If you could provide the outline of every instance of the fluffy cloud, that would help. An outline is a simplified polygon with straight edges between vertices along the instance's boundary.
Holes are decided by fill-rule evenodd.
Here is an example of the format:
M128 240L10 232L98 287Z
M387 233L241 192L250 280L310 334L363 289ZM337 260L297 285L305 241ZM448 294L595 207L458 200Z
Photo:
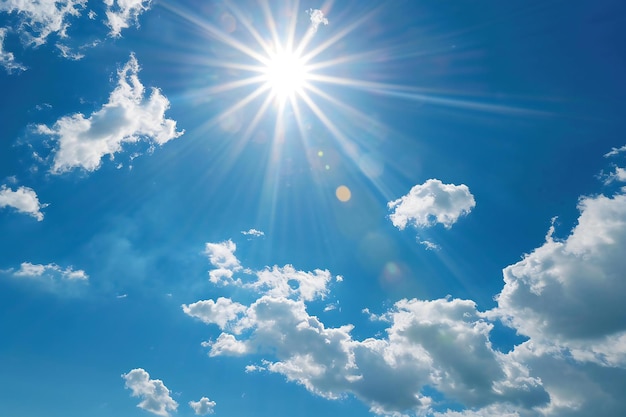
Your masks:
M328 19L324 17L324 13L321 10L317 9L311 9L307 10L307 14L309 14L311 23L311 31L316 32L320 24L328 25Z
M13 273L14 276L19 277L35 278L39 277L48 276L53 279L57 277L64 280L71 280L84 281L88 280L88 275L82 270L74 270L71 266L64 269L53 263L44 265L42 264L33 264L29 262L23 262L18 270Z
M67 36L66 31L69 25L68 20L72 17L76 17L80 15L88 0L3 0L0 4L0 12L14 13L18 15L21 21L20 31L27 37L27 42L36 46L44 44L50 34L55 33L62 38Z
M11 207L17 210L18 212L28 214L34 217L39 221L43 220L44 216L40 209L46 207L46 204L41 204L34 190L27 187L19 187L14 191L3 184L0 188L0 208L7 207Z
M19 63L15 61L13 53L4 50L4 40L7 32L7 28L0 28L0 66L4 67L6 71L10 74L14 71L21 71L26 70L26 67Z
M58 147L55 152L52 172L58 174L79 167L89 171L94 171L100 167L102 157L120 152L124 143L132 143L144 139L152 145L161 145L184 134L176 130L176 122L165 118L165 112L169 107L169 101L154 87L149 97L145 97L144 87L138 79L139 66L136 57L132 54L126 65L118 71L118 85L111 94L108 102L99 110L87 117L79 113L62 117L51 127L40 125L36 128L39 133L49 135L58 139Z
M526 256L519 262L504 269L504 288L497 298L498 308L494 311L510 326L530 338L534 344L565 351L579 361L590 361L602 365L626 368L626 307L622 298L626 291L624 276L626 264L626 194L618 194L612 197L600 196L582 198L579 203L580 215L577 225L565 240L553 239L551 229L544 244Z
M202 397L199 401L190 401L189 404L194 411L196 415L200 415L211 414L214 412L214 408L216 404L215 402L210 400L206 397Z
M486 407L503 402L512 402L524 409L547 405L548 397L539 380L531 376L527 368L512 357L496 351L491 347L489 336L492 326L471 301L446 299L432 301L400 300L390 311L372 318L389 323L387 337L356 340L351 335L352 325L329 327L307 312L307 303L326 297L331 276L328 271L302 272L288 265L282 268L276 266L247 274L254 276L250 282L234 281L238 286L259 292L260 296L248 306L224 297L181 306L185 313L206 323L218 325L222 332L216 340L201 343L209 349L209 356L260 354L264 359L261 364L248 366L247 370L263 370L284 375L288 380L300 384L313 393L333 400L352 393L369 405L378 414L399 413L411 410L417 413L430 409L432 400L423 392L434 389L451 399L475 407ZM220 244L207 244L210 262L219 268L230 266L239 270L244 269L234 255L235 244L228 240Z
M171 411L176 411L178 405L176 401L171 398L169 389L165 386L161 380L155 379L150 379L149 373L140 368L136 368L121 376L125 381L125 387L132 390L132 397L140 397L141 401L138 405L138 407L157 415L168 417Z
M438 223L450 228L458 219L462 215L468 214L475 206L475 199L466 185L443 184L439 179L429 179L423 184L414 186L407 195L388 203L388 207L393 213L389 216L394 226L402 230L408 225L419 227L429 227Z
M237 318L241 313L245 312L246 307L227 298L221 297L216 300L218 301L208 300L200 301L187 305L183 305L183 311L188 315L199 319L205 323L211 323L216 324L222 329L226 328L227 324Z
M130 27L131 24L138 24L138 19L139 15L150 8L151 4L151 0L103 0L108 9L106 11L107 25L110 29L110 36L115 37L121 36L121 31L126 28Z

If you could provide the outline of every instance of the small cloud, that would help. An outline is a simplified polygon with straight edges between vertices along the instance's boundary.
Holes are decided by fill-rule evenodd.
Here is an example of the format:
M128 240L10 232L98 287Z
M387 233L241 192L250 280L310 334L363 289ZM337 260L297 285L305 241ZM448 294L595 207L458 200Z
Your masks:
M88 18L91 20L95 20L95 19L97 15L95 11L91 10L88 13Z
M329 24L328 19L324 17L324 13L321 10L317 9L311 9L307 10L307 14L309 14L311 23L311 31L316 32L320 24L327 25Z
M418 228L425 228L440 224L447 228L451 228L460 216L469 214L476 204L473 196L466 185L443 184L439 179L429 179L424 183L413 187L408 194L394 201L389 202L388 207L393 213L389 216L394 226L402 231L408 224Z
M128 295L126 294L120 294L122 295L117 295L116 298L118 299L122 299L127 298Z
M255 365L250 364L252 365L246 365L245 367L245 371L246 373L257 372L265 371L267 369L261 366Z
M16 277L21 277L34 278L41 277L45 275L49 275L53 279L59 278L64 280L75 281L84 281L88 280L88 275L82 270L75 270L70 266L64 269L59 266L59 265L52 263L44 265L42 264L33 264L29 262L23 262L20 267L13 275Z
M418 243L419 243L424 246L428 250L440 250L441 248L439 245L433 242L426 240L419 240L418 238Z
M165 417L170 417L170 411L176 411L178 405L176 401L171 398L170 391L160 379L150 379L150 374L141 368L136 368L121 376L125 381L125 388L132 390L132 397L141 397L142 401L136 406L154 414Z
M196 415L200 415L211 414L215 411L213 409L217 402L209 400L207 397L203 397L198 401L189 401L189 405L194 411Z
M241 231L242 234L247 236L260 237L265 235L264 232L257 230L252 228L247 231Z
M34 217L39 221L43 220L44 216L40 209L45 208L48 204L41 204L38 199L37 195L33 189L26 187L19 187L14 191L3 184L0 188L0 208L7 207L11 207L17 210L18 212L30 215Z
M604 157L609 157L618 155L619 153L626 152L626 145L623 146L619 148L617 148L613 147L611 151L605 154Z
M81 59L85 57L85 55L80 53L74 52L71 49L71 48L66 45L61 44L57 42L56 46L59 50L64 58L76 61Z

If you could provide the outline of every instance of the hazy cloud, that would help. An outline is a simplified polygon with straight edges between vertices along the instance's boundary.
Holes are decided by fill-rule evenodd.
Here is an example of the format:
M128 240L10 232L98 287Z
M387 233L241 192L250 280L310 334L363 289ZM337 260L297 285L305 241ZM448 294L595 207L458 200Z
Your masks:
M176 401L171 398L169 389L165 386L161 380L157 379L150 379L150 375L143 368L136 368L121 376L125 381L125 387L132 390L132 397L140 397L141 401L138 405L138 407L157 415L168 417L171 411L176 411L178 405Z
M320 24L327 25L329 24L328 19L324 17L324 13L321 10L317 9L311 9L307 10L307 14L309 14L311 23L311 31L316 32Z
M144 87L138 79L139 65L135 56L131 54L130 59L123 68L118 71L118 85L110 95L108 103L88 117L78 113L58 119L52 127L41 125L37 126L37 131L42 134L50 135L58 140L58 146L54 155L52 172L56 174L79 168L89 171L97 170L100 166L102 157L120 152L123 144L137 142L143 139L153 145L161 145L182 135L183 131L176 131L176 121L165 118L165 112L169 107L169 102L158 89L153 88L149 97L145 97Z
M402 230L409 224L419 228L430 227L439 223L449 228L463 215L467 215L475 206L474 196L470 193L469 188L465 185L444 184L438 179L429 179L423 184L414 186L407 195L388 203L388 207L393 213L389 216L394 226Z
M196 415L200 415L211 414L214 412L214 408L217 402L209 400L207 397L203 397L198 401L190 401L189 404L194 411Z
M0 208L7 207L12 207L21 213L28 214L34 217L39 221L43 221L44 215L40 210L48 205L44 204L41 204L34 190L30 188L21 186L14 191L3 184L0 188Z
M110 36L115 37L121 36L121 31L133 24L138 25L138 19L139 15L150 8L152 0L103 0L107 7L106 14L107 21L106 23L110 30Z
M4 40L7 32L7 28L0 28L0 65L10 74L15 71L21 71L26 70L26 67L19 63L15 61L13 53L4 50Z

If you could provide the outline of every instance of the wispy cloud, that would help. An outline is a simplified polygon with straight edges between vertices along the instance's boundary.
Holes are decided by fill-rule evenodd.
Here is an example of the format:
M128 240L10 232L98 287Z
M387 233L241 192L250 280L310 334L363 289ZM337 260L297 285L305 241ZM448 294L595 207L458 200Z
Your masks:
M69 25L70 18L79 16L87 3L87 0L3 0L0 4L0 12L15 13L19 18L21 22L19 30L26 38L27 43L37 46L44 44L49 36L54 33L63 38L67 36L66 32Z
M3 184L0 188L0 208L7 207L11 207L17 210L18 212L28 214L34 217L39 221L43 221L44 215L40 210L48 205L40 203L36 193L33 189L21 186L14 191Z
M217 402L209 400L207 397L203 397L198 401L190 401L189 404L192 409L196 415L202 415L211 414L214 412L214 408Z
M160 379L150 379L150 374L141 368L136 368L121 376L125 381L125 387L132 390L132 397L139 397L143 400L137 406L147 411L160 416L167 417L170 415L170 411L176 411L178 405L176 401L171 398L170 391Z
M329 23L327 18L325 18L323 11L318 9L311 9L307 10L307 14L309 14L311 23L311 31L316 32L320 24L327 25Z
M103 0L107 7L106 11L107 25L110 29L110 36L115 37L120 37L122 30L127 28L134 24L138 26L138 18L140 14L148 10L151 6L152 0ZM92 16L90 12L90 19Z
M623 146L619 148L612 148L612 150L604 155L605 157L609 157L618 155L619 153L626 152L626 145Z
M18 270L13 273L14 276L19 277L35 278L47 276L54 279L57 277L64 280L69 280L84 281L88 280L88 275L82 270L75 270L71 267L63 268L58 265L53 263L47 264L33 264L29 262L23 262Z
M100 166L102 157L120 152L124 143L134 143L144 139L152 145L161 145L182 135L184 131L176 131L176 121L165 118L165 113L169 106L169 101L157 88L153 88L149 97L145 97L145 90L138 77L139 65L135 57L132 53L129 60L118 72L118 85L111 94L107 103L99 110L86 117L79 113L63 117L57 120L52 127L37 125L38 133L48 135L58 140L58 146L55 152L52 173L57 174L79 168L89 171L96 171Z
M394 226L402 230L408 225L420 228L430 227L440 223L448 229L463 215L467 215L476 205L474 197L466 185L443 184L439 179L429 179L424 183L413 187L408 194L388 203L388 207L392 212L390 218Z
M0 65L10 74L17 70L17 72L26 70L25 66L17 62L16 61L13 53L4 50L4 42L7 31L7 28L0 28Z
M247 231L241 231L242 234L247 236L260 237L265 235L264 232L260 231L256 229L252 228Z

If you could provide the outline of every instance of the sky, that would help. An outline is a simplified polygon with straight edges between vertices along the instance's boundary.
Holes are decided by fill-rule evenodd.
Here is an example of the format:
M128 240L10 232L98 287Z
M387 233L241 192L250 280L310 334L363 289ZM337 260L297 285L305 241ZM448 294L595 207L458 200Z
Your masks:
M0 415L14 417L128 417L213 415L217 417L410 416L453 417L557 417L626 415L626 138L626 4L618 0L339 1L83 0L2 0L0 10Z

